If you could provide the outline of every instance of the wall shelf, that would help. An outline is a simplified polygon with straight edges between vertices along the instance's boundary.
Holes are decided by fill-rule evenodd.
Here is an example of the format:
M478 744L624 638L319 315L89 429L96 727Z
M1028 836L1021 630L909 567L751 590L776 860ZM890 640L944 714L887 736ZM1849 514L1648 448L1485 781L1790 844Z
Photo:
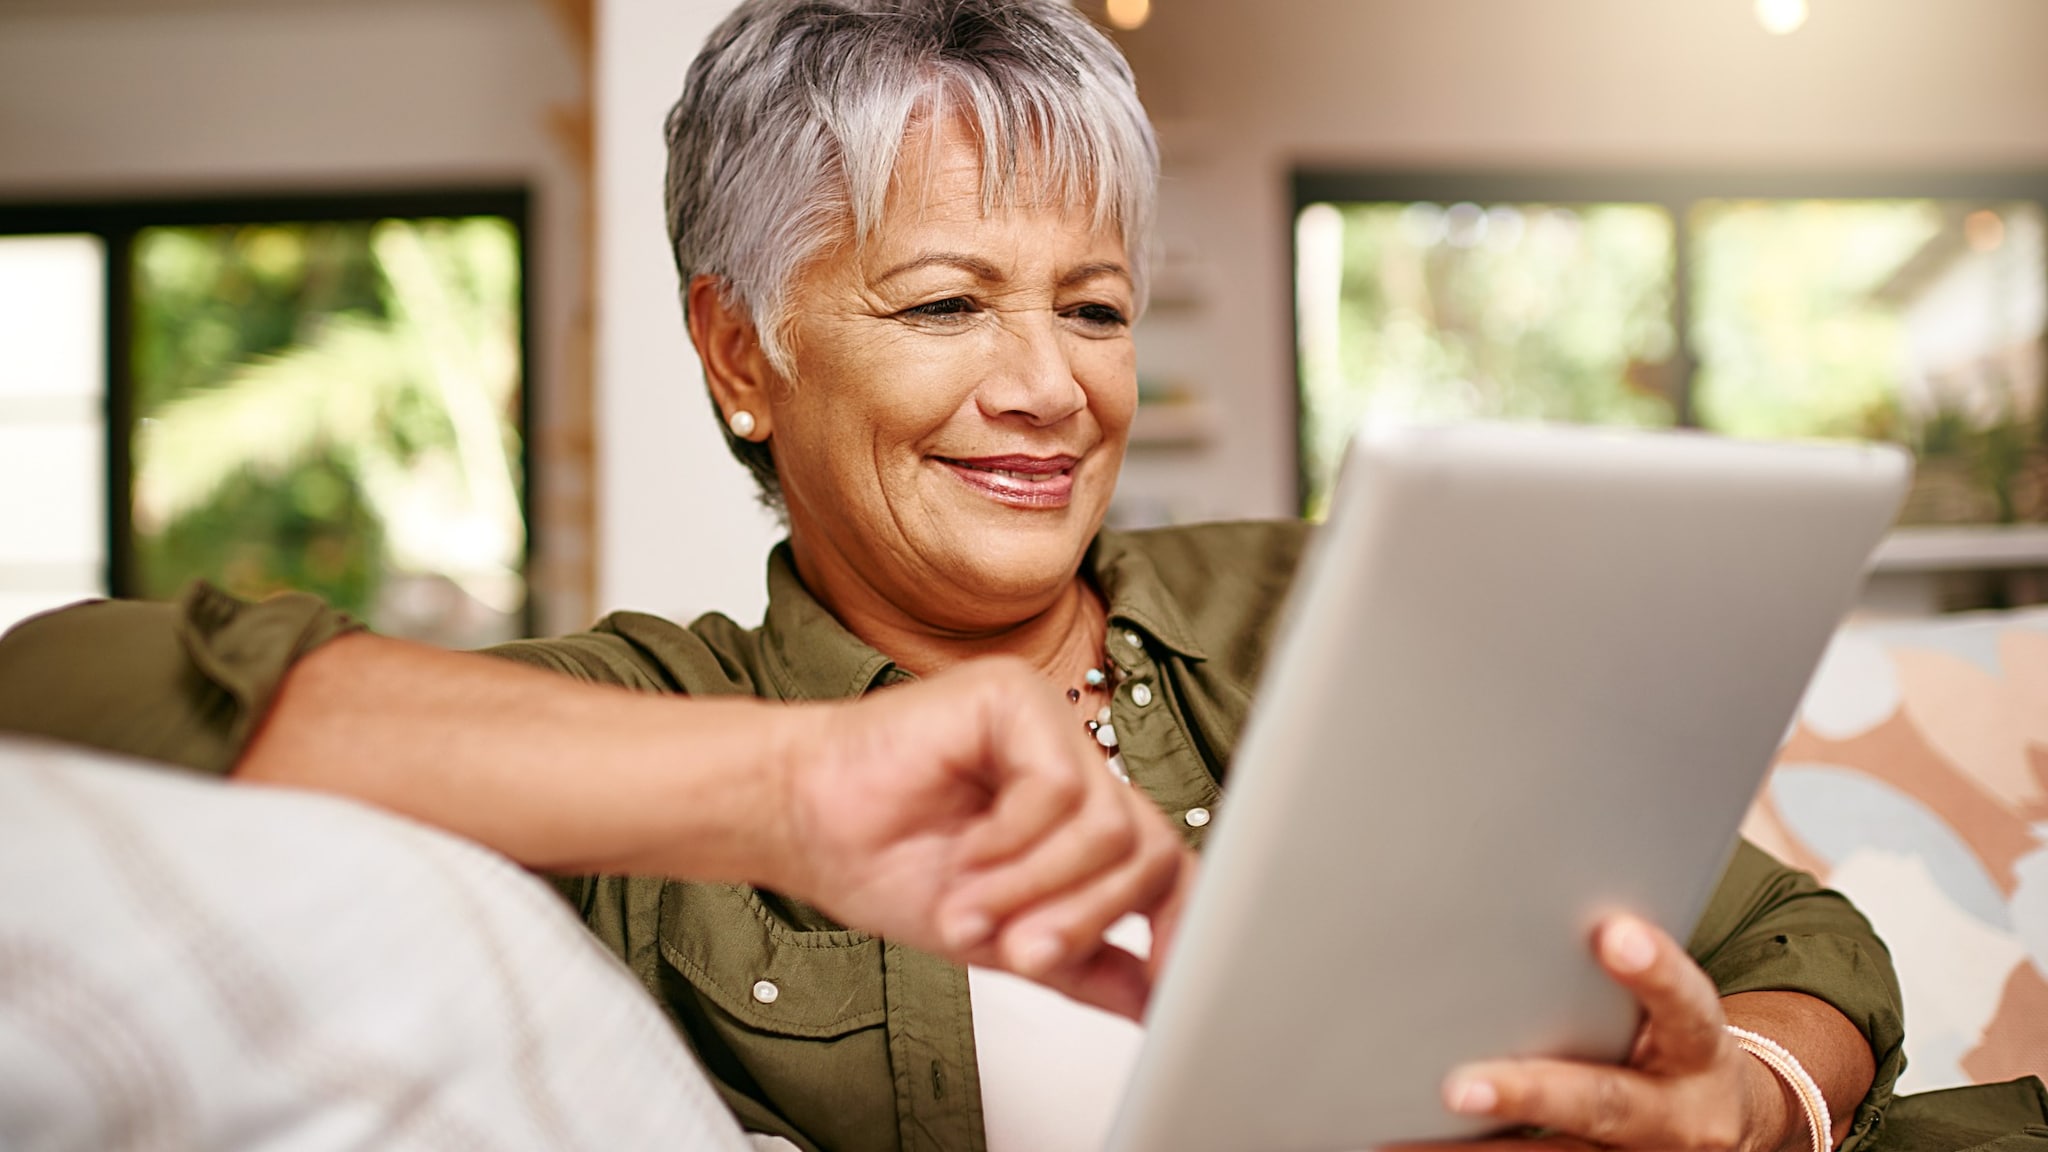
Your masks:
M1899 528L1888 535L1872 557L1871 571L1887 573L2003 570L2021 568L2048 568L2048 525L1988 525Z
M1133 449L1187 448L1205 446L1215 437L1217 425L1213 410L1208 404L1198 401L1139 403L1130 428L1129 443Z
M1889 534L1873 555L1858 607L1864 614L1881 617L1912 617L1934 615L1956 607L1956 594L1980 598L1985 587L2001 589L2004 604L2032 603L2042 599L2042 571L2048 570L2048 525L1979 525L1900 528Z

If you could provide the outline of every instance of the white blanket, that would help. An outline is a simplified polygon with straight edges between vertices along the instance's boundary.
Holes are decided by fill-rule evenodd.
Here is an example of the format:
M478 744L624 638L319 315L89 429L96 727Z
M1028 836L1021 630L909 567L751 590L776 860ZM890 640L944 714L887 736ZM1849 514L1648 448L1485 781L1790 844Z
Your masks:
M746 1152L750 1145L652 1000L543 884L481 848L349 802L282 790L229 785L47 745L0 740L0 1147L25 1152L119 1149L463 1150L676 1149Z

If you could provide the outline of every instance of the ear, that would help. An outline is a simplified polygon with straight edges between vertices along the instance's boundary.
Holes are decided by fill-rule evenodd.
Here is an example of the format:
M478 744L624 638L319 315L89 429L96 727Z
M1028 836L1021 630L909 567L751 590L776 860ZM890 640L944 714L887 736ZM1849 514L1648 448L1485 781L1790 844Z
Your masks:
M699 274L690 280L687 299L687 318L690 335L704 369L706 379L721 420L728 423L736 412L747 411L754 419L753 431L744 438L758 442L767 440L774 432L769 399L780 378L765 355L754 322L744 307L728 301L721 278Z

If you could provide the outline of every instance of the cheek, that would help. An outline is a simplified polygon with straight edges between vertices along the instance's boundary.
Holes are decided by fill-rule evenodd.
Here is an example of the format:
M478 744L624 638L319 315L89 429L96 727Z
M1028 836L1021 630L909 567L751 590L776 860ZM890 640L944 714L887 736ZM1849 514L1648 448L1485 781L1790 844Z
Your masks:
M901 465L921 455L924 444L968 405L972 390L970 368L978 360L971 338L919 339L914 333L838 334L839 339L813 341L809 347L812 355L798 355L798 380L787 399L782 422L791 443L815 451L829 471L842 475Z
M1072 355L1076 378L1088 393L1091 410L1107 435L1120 439L1126 433L1135 413L1138 397L1134 344L1129 339L1109 341L1088 341Z

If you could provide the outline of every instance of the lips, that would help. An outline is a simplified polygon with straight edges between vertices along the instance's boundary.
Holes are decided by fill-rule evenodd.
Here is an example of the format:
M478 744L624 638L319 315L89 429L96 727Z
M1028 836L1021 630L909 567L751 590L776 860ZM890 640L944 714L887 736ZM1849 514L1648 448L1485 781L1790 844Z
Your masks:
M965 484L1000 503L1019 508L1043 509L1064 507L1070 502L1073 488L1073 470L1080 460L1072 456L1037 457L1014 454L971 458L935 458Z

